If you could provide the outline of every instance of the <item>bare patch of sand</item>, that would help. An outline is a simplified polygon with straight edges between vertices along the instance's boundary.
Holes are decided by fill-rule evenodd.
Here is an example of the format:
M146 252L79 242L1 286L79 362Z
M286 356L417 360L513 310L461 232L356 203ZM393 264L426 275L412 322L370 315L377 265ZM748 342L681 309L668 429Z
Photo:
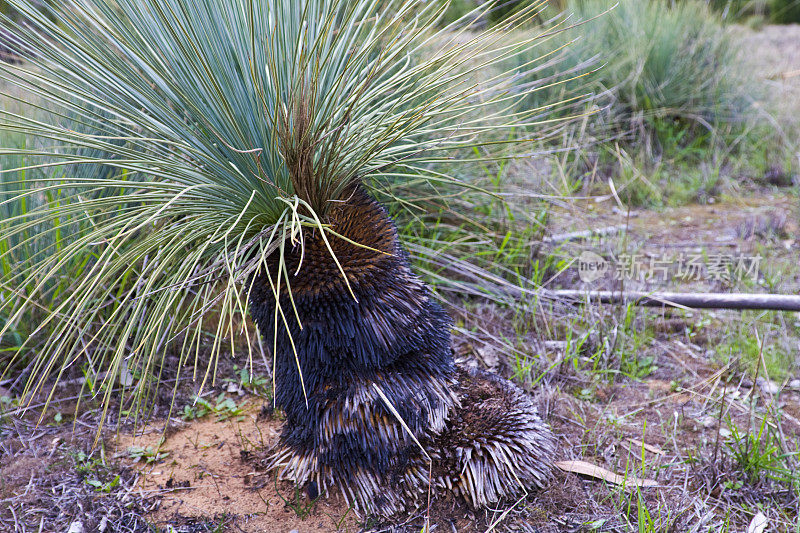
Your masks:
M222 520L223 515L234 521L239 530L249 532L297 532L358 531L357 519L337 495L315 502L288 483L275 483L274 478L255 471L252 464L242 458L242 454L268 448L276 442L280 431L280 422L273 420L258 420L259 405L250 405L241 417L220 421L213 415L186 423L164 435L161 427L147 427L136 436L121 434L116 441L116 453L125 461L133 462L137 455L141 456L137 464L141 474L139 488L143 495L158 494L162 503L151 518L160 526L185 524L190 521ZM153 458L156 450L169 455L146 465L147 457ZM131 451L150 448L143 456Z

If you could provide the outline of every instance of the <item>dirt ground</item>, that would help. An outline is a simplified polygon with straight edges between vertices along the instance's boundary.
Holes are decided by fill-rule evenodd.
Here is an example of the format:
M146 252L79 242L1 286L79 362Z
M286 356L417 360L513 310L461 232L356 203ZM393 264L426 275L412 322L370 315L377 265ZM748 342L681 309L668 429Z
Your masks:
M242 414L224 421L213 415L191 423L177 423L164 436L163 425L145 428L135 436L122 433L114 442L114 454L124 460L131 460L131 450L152 448L168 455L161 460L140 466L141 478L137 488L142 494L159 493L159 507L151 516L154 522L165 525L179 523L193 517L216 517L224 524L227 516L236 517L237 528L251 532L289 531L318 532L356 529L355 518L337 496L315 503L309 502L306 493L299 494L289 483L279 483L258 471L256 457L275 443L279 434L280 421L259 417L262 406L269 404L268 400L262 400L260 405L255 403L245 408Z

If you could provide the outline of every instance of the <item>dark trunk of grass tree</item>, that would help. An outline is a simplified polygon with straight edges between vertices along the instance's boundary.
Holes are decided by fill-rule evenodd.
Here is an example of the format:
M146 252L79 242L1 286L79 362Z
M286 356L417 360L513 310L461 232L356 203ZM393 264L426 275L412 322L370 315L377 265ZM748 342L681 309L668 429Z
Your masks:
M277 333L275 403L286 412L286 422L271 465L284 478L323 493L335 485L359 512L388 515L419 504L426 493L432 467L434 490L446 488L463 495L472 505L486 505L521 491L522 486L542 485L548 474L554 441L529 398L506 380L454 363L449 334L450 320L422 281L411 271L407 256L399 243L395 226L382 207L358 187L343 202L330 209L326 221L341 238L328 234L328 241L347 278L347 284L318 230L306 233L302 252L287 243L286 265L291 286L291 296L282 278L278 317L271 284L277 282L277 260L269 275L261 273L254 283L250 299L251 312L266 342L272 345Z

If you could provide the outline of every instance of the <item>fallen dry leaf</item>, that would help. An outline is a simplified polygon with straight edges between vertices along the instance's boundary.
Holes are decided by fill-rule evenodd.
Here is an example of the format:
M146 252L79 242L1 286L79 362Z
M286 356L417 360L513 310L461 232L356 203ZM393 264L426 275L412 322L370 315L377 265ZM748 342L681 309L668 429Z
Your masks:
M659 455L665 455L665 451L655 446L648 444L636 439L628 438L629 441L635 446L642 448L642 447L646 450Z
M658 486L657 482L653 480L641 479L634 476L624 476L585 461L574 460L556 462L554 465L564 471L588 476L606 481L614 484L626 486L649 487Z
M763 533L769 523L768 519L763 513L759 511L753 518L749 525L747 529L747 533Z

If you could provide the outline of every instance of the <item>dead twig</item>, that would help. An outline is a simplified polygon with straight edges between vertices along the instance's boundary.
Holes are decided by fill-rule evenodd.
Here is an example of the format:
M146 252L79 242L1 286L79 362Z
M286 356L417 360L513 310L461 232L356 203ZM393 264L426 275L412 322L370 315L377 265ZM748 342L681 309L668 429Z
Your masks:
M626 291L622 292L608 291L554 290L545 292L553 298L575 300L577 304L585 301L604 304L632 304L649 307L673 307L689 309L729 309L742 310L746 309L788 311L800 312L800 296L792 295L737 293L686 293Z

